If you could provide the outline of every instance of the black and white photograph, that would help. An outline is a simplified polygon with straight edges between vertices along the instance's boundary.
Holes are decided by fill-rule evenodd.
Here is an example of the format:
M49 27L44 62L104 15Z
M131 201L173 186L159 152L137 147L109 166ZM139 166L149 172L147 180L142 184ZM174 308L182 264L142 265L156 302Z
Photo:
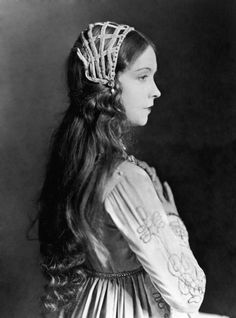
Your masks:
M0 318L236 318L236 55L236 1L230 0L0 0L0 277Z

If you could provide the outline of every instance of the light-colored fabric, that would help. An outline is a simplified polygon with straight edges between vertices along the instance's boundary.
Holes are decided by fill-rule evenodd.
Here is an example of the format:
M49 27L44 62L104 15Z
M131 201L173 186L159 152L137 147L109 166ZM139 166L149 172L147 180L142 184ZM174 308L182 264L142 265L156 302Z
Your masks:
M170 218L166 214L149 177L144 170L132 163L125 161L116 169L104 192L104 213L101 220L98 224L102 235L91 243L94 247L87 264L91 270L99 273L89 274L81 292L75 309L70 317L77 318L141 318L196 317L193 313L197 313L204 297L205 285L205 276L198 264L189 246L187 232L182 221ZM122 273L115 276L111 273ZM122 272L132 271L123 275ZM142 270L138 270L141 266Z
M150 276L153 283L162 296L171 307L183 312L193 312L198 310L203 299L205 287L205 275L199 266L190 249L188 244L178 236L174 232L170 226L169 221L148 175L142 169L130 163L124 165L121 180L111 192L106 199L106 209L115 223L126 239L131 249L135 254L146 271Z

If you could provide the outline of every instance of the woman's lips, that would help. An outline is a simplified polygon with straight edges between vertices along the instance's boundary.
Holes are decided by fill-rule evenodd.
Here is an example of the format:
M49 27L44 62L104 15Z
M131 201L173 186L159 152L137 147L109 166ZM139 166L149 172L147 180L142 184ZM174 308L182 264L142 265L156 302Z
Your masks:
M151 106L149 107L144 108L149 114L151 111Z
M152 105L144 108L151 111L151 108L154 106Z

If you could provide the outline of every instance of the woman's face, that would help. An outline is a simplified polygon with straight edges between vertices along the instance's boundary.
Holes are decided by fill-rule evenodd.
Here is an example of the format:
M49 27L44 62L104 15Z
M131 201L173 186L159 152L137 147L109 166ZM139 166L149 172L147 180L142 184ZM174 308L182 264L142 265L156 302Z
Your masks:
M121 100L123 104L125 109L126 115L131 125L136 126L144 126L147 122L151 109L154 103L154 99L161 96L161 94L154 81L154 75L157 69L156 55L152 47L148 46L146 50L131 64L126 68L124 72L118 74L118 79L122 89Z

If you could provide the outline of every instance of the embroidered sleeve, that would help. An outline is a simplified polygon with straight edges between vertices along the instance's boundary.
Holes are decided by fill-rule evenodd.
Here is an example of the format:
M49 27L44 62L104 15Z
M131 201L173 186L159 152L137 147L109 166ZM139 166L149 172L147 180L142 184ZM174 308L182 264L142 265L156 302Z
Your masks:
M189 238L187 230L181 218L177 215L171 214L172 215L168 215L169 224L172 230L175 234L177 236L182 240L185 245L189 247Z
M120 175L119 180L114 188L110 191L105 200L105 208L127 241L131 249L135 254L146 271L149 275L152 282L156 289L167 303L173 308L181 312L185 312L189 313L198 311L203 299L205 290L205 277L204 273L198 264L188 244L188 236L185 228L180 219L175 218L169 219L166 214L150 179L142 169L131 164L126 168L124 168L123 175Z
M184 244L189 245L189 239L187 230L183 222L178 213L173 213L166 211L165 211L167 215L169 220L169 224L173 231L177 236L183 240ZM158 177L157 176L155 169L150 167L146 162L142 162L145 171L148 171L149 176L153 184L154 188L156 192L160 191L160 182Z

